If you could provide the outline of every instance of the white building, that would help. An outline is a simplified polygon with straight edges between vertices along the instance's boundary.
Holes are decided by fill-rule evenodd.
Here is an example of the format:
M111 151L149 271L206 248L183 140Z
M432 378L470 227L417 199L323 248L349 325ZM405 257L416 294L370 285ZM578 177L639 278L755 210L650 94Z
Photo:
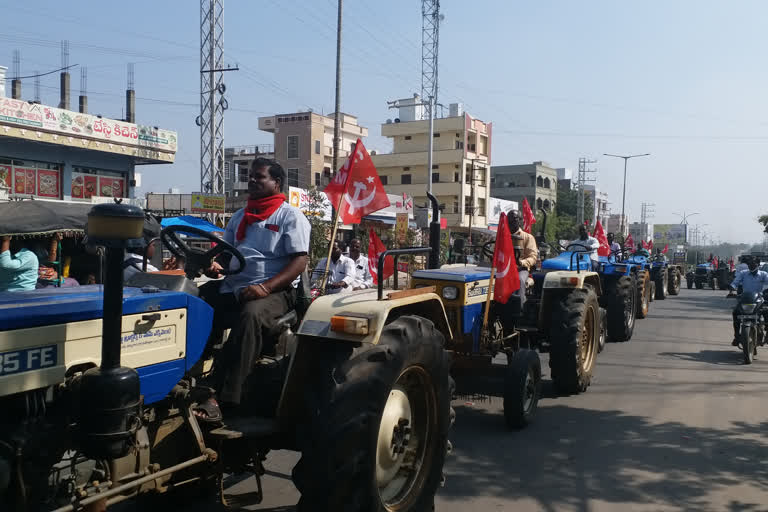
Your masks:
M0 66L0 97L5 97L5 84L6 80L5 80L7 68L3 66Z

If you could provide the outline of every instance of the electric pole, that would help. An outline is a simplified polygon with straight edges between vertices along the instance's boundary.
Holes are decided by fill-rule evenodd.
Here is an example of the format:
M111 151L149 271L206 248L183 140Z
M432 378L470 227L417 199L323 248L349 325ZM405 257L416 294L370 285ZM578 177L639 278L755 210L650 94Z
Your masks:
M577 221L579 225L583 225L585 221L585 197L586 191L585 187L587 183L592 183L596 182L596 178L589 178L586 176L597 172L596 170L587 168L587 164L592 164L598 162L595 160L589 160L586 158L580 158L577 179L577 188L578 192L577 201ZM593 198L593 202L597 200L597 197Z
M338 155L340 147L340 123L341 97L341 55L342 33L342 0L338 0L337 27L336 63L335 102L334 125L333 146L332 173L338 171Z
M629 159L639 157L650 156L650 153L643 154L629 155L620 155L610 154L604 153L604 156L608 156L612 157L621 158L624 160L624 172L623 185L622 204L621 225L621 229L622 235L624 232L624 226L626 225L625 212L626 187L627 175L627 163Z
M653 217L656 211L652 208L656 205L655 204L642 202L641 205L641 224L647 224L647 220Z

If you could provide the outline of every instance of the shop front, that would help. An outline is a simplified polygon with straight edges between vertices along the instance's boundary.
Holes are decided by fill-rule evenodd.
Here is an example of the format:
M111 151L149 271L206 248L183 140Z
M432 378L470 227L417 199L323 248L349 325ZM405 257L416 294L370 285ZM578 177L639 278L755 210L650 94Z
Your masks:
M177 147L177 136L175 132L65 110L8 98L0 98L0 199L30 199L61 200L91 203L109 201L115 198L133 198L139 177L135 170L137 165L173 163Z

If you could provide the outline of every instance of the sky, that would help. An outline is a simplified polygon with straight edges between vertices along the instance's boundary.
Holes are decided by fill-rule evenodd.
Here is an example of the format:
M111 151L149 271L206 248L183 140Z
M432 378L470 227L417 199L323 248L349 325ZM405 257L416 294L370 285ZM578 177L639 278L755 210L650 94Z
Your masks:
M577 168L580 156L595 159L597 188L608 193L612 213L621 212L623 161L602 154L652 154L629 161L626 206L630 221L639 221L641 202L655 204L654 223L679 223L679 214L694 213L688 224L700 224L713 240L753 243L763 239L757 216L768 211L765 199L768 188L768 66L763 65L768 47L768 2L739 0L537 1L485 0L481 2L442 0L439 57L440 103L462 102L472 116L493 123L492 164L507 165L543 160L556 167ZM60 40L70 41L70 63L88 66L89 112L119 119L123 114L128 62L135 63L137 122L179 131L179 150L174 165L142 166L142 193L177 187L187 193L199 189L199 130L194 121L199 113L199 3L191 0L157 1L135 0L122 11L117 3L85 1L72 2L0 0L5 23L0 31L0 65L11 67L14 48L21 51L21 75L60 68ZM229 108L225 115L225 146L272 143L272 135L258 130L258 116L305 110L328 113L334 110L336 2L332 0L226 0L224 18L224 61L241 69L225 75ZM385 102L421 91L421 2L414 0L348 0L344 3L342 111L358 116L360 124L369 128L368 149L392 150L386 138L380 137L380 124L395 116ZM41 79L41 102L58 104L58 73ZM80 71L72 70L72 97L79 95ZM33 80L23 83L25 99L33 94Z

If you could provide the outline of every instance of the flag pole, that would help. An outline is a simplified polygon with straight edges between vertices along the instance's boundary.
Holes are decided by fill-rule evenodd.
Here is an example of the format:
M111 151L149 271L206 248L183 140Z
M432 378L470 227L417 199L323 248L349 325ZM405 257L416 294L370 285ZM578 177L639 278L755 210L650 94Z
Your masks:
M481 331L484 335L487 334L488 319L491 300L493 293L493 287L495 275L495 266L492 266L489 280L489 284L484 314L482 327L482 331Z
M325 289L330 268L332 251L337 231L340 212L344 199L345 193L342 193L338 202L334 218L333 227L327 255L325 271L322 278L320 289L325 293Z

